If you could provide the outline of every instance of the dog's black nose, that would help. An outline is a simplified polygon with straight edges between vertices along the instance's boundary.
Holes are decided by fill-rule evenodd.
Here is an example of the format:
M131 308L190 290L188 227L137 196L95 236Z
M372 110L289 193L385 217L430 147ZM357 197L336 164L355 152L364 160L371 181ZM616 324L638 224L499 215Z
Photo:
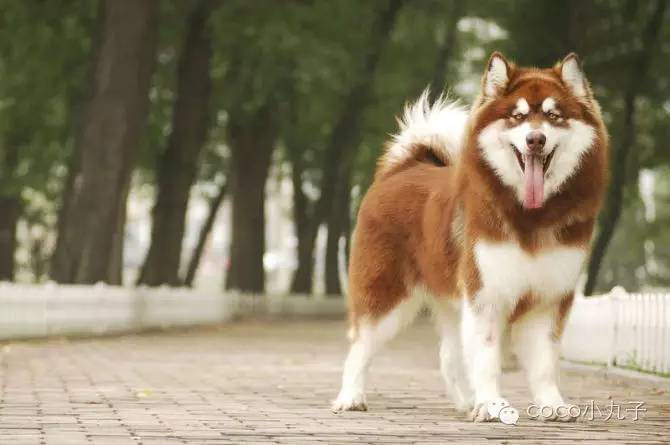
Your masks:
M528 149L532 152L536 152L541 150L544 146L546 141L546 137L541 131L537 130L532 130L534 131L529 132L526 137L526 141Z

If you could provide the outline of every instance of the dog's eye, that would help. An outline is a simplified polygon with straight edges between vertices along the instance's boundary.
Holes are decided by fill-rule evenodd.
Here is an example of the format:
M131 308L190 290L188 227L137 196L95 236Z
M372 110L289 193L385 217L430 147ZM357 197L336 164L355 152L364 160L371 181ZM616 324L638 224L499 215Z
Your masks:
M561 116L557 113L552 111L548 111L550 112L547 112L547 116L550 120L554 121L559 119L560 117Z
M515 120L519 121L524 119L525 117L525 115L521 113L514 113L513 115L512 113L512 118Z

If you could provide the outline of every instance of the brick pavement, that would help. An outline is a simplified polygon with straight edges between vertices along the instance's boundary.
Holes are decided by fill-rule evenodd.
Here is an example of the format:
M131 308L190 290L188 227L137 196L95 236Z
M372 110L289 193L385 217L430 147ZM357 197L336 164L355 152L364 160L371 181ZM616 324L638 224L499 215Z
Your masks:
M346 349L344 323L330 320L274 321L240 321L213 329L76 340L58 340L5 343L0 354L0 444L58 445L77 444L227 444L248 443L311 444L370 443L375 444L516 443L670 443L670 383L637 380L590 370L563 370L565 395L581 405L594 398L598 407L608 407L610 398L616 402L645 401L647 412L640 414L641 420L606 421L601 417L593 421L582 419L573 424L555 424L529 420L523 412L518 426L495 424L471 424L454 411L444 397L437 362L437 343L432 328L422 321L399 338L374 362L370 379L369 413L332 414L327 407L337 392L341 365ZM529 398L519 372L504 377L505 395L522 412Z

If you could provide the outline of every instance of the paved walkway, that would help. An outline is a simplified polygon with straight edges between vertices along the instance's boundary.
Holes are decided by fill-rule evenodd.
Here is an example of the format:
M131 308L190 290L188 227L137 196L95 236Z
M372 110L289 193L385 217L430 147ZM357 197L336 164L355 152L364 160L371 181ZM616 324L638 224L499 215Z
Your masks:
M563 377L566 395L582 406L594 398L603 413L568 424L555 424L529 420L524 412L517 426L467 423L446 401L437 367L436 340L430 327L421 322L392 344L373 365L368 399L370 411L333 415L327 407L337 392L341 362L345 355L344 324L338 321L250 321L233 323L218 329L82 340L58 340L5 344L0 355L0 444L10 444L226 444L253 443L308 444L371 443L375 444L516 443L670 443L670 383L633 380L592 371L565 370ZM504 386L509 399L521 412L526 409L528 396L519 372L505 377ZM621 405L625 420L604 420L610 401ZM633 412L623 412L627 402L646 401L638 421L632 420Z

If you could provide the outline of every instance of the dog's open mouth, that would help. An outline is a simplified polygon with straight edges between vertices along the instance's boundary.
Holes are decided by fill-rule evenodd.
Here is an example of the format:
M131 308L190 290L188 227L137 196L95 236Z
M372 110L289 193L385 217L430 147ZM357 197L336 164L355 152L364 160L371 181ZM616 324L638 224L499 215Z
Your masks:
M520 151L517 149L515 145L511 144L511 148L512 148L522 172L525 172L526 163L523 159L527 156L522 155ZM546 173L548 169L553 158L554 154L556 150L555 146L548 155L541 157L542 165L543 169L543 173Z
M513 145L511 145L524 176L524 195L523 204L525 208L534 209L542 207L544 200L544 176L550 166L556 147L551 150L549 154L543 156L523 154Z

